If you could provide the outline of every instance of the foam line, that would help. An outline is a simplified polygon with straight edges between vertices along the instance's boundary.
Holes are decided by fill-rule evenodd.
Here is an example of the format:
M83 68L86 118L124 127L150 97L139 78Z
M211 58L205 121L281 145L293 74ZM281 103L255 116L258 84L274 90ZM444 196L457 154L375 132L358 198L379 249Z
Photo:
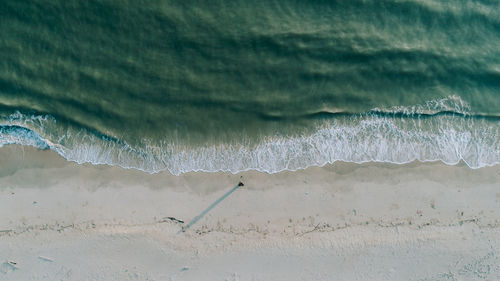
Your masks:
M196 147L188 147L182 144L169 141L167 136L159 142L146 140L138 145L133 146L124 141L114 141L110 138L105 138L83 129L60 128L54 118L47 116L26 116L20 113L11 116L0 118L0 146L14 143L33 146L43 149L52 149L68 160L80 163L105 164L137 169L150 173L154 173L167 170L174 175L195 171L214 172L222 171L234 173L249 170L256 170L268 173L274 173L286 170L292 171L313 166L321 166L338 161L359 163L368 162L382 162L402 164L414 161L440 161L452 165L462 161L472 168L478 168L500 164L500 121L496 118L482 118L467 114L467 105L459 100L448 99L430 103L421 107L416 106L411 109L416 111L412 116L377 114L372 112L335 117L319 122L314 133L288 137L278 136L270 136L254 145L248 145L249 141L242 139L230 144L207 145ZM439 114L431 116L423 116L424 107L435 109L463 111L463 114ZM399 109L378 109L376 110L412 113L409 108Z

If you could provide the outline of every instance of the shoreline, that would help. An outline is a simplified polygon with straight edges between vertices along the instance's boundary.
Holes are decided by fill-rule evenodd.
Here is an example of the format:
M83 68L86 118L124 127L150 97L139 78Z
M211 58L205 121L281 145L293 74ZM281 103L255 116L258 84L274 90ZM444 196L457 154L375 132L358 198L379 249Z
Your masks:
M352 119L344 120L335 118L322 124L312 125L308 133L298 131L291 135L279 134L253 138L238 135L236 139L222 141L209 141L203 145L186 145L182 139L177 138L171 142L146 138L139 141L134 141L102 135L91 130L75 128L69 131L61 127L65 133L49 135L50 128L58 128L55 117L36 115L24 115L18 112L8 117L0 129L4 133L0 140L0 146L15 143L53 150L69 161L73 161L80 164L89 163L96 165L104 164L121 167L125 169L136 169L152 174L166 172L176 175L192 172L223 172L240 173L253 170L272 174L287 171L296 171L315 166L333 165L338 162L344 162L360 164L377 162L381 163L406 164L416 161L427 162L440 161L448 165L465 164L473 169L500 165L500 152L498 148L497 137L500 133L499 128L495 122L480 118L474 121L473 113L462 115L458 109L458 119L445 108L464 106L465 101L457 100L451 96L442 100L428 101L428 104L441 104L443 111L428 115L414 108L390 110L379 120L374 117L378 109L355 115ZM442 103L447 100L452 104L446 106ZM408 114L409 119L399 119ZM57 139L66 140L62 144ZM78 139L87 139L83 143ZM379 138L374 143L373 137ZM79 138L71 138L76 134Z
M125 280L252 280L375 280L452 280L450 276L472 280L494 279L500 275L499 261L493 249L500 247L500 192L497 185L500 180L500 166L472 169L463 164L451 166L436 162L426 163L414 162L402 165L378 163L339 163L292 172L269 174L252 171L237 174L196 172L175 176L165 173L154 174L103 165L78 164L64 160L53 151L17 146L0 147L0 274L5 280L38 279L42 271L36 270L50 264L55 270L46 272L49 279L59 278L57 272L73 272L65 280L79 280L97 276L102 280L114 279ZM183 224L171 219L182 220L185 225L240 181L246 184L216 206L186 232L177 235ZM19 269L14 269L7 261L14 261ZM465 269L475 266L479 268L476 272ZM88 269L84 272L79 270L79 264ZM440 256L443 261L437 261L432 255ZM278 263L274 269L269 263ZM414 268L419 261L423 266ZM489 266L488 272L480 271ZM108 260L110 254L114 261Z

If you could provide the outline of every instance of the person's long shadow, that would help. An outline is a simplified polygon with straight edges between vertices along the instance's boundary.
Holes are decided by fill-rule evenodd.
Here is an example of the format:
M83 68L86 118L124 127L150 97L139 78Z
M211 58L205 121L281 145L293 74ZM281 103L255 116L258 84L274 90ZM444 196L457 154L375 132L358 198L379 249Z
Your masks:
M201 213L190 221L187 225L181 228L177 233L178 234L187 230L194 224L210 211L212 209L231 194L232 193L240 187L244 186L243 182L239 182L238 184L219 198L215 201L207 208Z

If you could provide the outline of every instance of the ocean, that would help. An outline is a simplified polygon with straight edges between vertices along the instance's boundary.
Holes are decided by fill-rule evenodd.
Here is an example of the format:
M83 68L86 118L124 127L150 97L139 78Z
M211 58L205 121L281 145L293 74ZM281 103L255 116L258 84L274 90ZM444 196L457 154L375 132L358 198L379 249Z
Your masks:
M193 171L238 171L255 170L271 173L323 165L338 161L407 163L413 161L441 161L448 164L464 163L473 169L500 164L500 1L481 0L435 1L431 0L273 1L251 1L95 0L91 1L59 0L47 1L2 0L0 5L0 146L19 144L54 150L67 160L82 163L105 164L137 169L152 173L167 171L176 175Z

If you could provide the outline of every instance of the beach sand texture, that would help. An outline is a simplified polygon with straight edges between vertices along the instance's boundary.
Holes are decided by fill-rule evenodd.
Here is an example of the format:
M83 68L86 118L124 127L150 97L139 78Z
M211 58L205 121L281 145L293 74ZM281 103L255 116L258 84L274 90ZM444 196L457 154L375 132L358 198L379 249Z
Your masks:
M190 173L179 176L162 173L151 175L139 171L107 166L79 165L66 161L53 152L18 146L7 146L0 149L0 280L500 280L499 239L500 197L500 168L496 166L473 170L464 165L448 166L441 163L413 163L405 165L336 163L332 165L270 175L253 171L236 174L224 173ZM245 183L184 233L177 234L181 227L197 215L240 181Z
M1 0L0 13L0 281L121 281L208 280L475 281L500 281L500 1L470 0L253 1L105 0L91 1L65 0Z

